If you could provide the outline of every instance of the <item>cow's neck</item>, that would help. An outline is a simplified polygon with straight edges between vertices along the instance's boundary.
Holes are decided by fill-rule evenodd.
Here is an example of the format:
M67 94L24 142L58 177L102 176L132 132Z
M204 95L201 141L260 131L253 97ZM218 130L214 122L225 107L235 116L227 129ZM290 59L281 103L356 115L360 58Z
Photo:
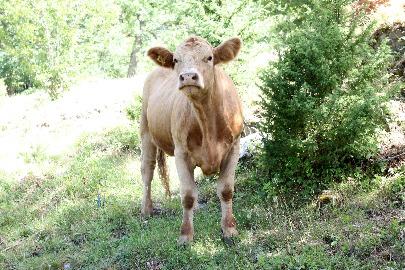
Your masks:
M193 104L199 125L202 133L203 141L211 141L217 139L218 128L224 120L224 110L222 100L217 98L217 95L210 91L208 95L204 99L192 102Z
M209 89L208 93L206 97L200 100L196 100L192 101L193 106L195 110L196 115L202 134L202 147L209 151L212 147L215 147L218 142L220 143L225 141L229 143L232 139L232 132L226 119L224 104L222 89L215 88L217 89Z

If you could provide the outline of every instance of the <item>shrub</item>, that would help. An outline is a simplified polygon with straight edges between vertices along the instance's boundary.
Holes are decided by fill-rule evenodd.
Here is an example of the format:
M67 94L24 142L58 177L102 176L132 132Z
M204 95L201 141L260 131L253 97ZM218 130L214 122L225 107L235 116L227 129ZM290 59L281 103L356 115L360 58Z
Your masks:
M140 121L142 110L142 99L140 96L136 96L135 99L135 101L126 108L126 114L128 119L133 123L137 125L141 122Z
M269 181L263 184L268 193L291 191L300 191L304 194L310 194L326 185L358 170L364 160L376 154L378 149L376 132L385 122L388 114L385 102L389 96L388 74L386 70L390 55L388 47L383 45L376 49L370 47L371 26L363 27L360 15L355 16L346 12L344 1L323 2L322 5L316 5L306 14L298 28L286 38L285 50L281 54L279 61L265 70L262 74L261 80L263 121L260 128L264 135L264 152L262 165L266 171Z

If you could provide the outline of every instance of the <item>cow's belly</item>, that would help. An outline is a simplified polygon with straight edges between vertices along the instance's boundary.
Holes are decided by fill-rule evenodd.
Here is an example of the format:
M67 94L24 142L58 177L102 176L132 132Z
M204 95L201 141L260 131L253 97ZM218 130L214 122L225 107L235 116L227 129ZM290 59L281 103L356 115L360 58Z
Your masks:
M153 142L156 146L163 150L166 154L173 156L174 154L174 144L171 137L170 133L169 133L162 128L158 129L160 128L153 122L152 123L149 127L149 131Z
M175 155L174 154L174 144L169 140L165 140L164 138L157 136L153 136L155 135L151 134L152 140L155 145L159 148L161 149L167 154L171 156Z
M159 104L159 106L148 106L147 113L148 126L149 132L155 145L164 151L167 155L174 155L174 145L171 132L171 126L170 119L171 113L170 108L170 104Z

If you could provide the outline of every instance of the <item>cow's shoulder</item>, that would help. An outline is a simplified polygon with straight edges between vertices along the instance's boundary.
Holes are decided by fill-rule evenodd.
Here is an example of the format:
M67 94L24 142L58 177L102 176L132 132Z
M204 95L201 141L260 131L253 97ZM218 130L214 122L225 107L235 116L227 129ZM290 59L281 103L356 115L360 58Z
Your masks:
M157 87L172 76L173 76L173 71L174 70L166 68L158 67L151 72L149 74L146 78L144 84L144 91L151 91L149 90Z

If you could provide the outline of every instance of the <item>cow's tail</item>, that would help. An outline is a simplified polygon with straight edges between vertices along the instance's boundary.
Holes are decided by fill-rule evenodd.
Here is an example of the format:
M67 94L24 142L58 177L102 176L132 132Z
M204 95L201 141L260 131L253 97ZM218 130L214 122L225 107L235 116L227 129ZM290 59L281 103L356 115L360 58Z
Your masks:
M165 193L167 197L170 197L171 195L170 189L169 176L167 164L166 157L165 153L159 148L158 147L157 156L158 170L159 176L165 189Z

